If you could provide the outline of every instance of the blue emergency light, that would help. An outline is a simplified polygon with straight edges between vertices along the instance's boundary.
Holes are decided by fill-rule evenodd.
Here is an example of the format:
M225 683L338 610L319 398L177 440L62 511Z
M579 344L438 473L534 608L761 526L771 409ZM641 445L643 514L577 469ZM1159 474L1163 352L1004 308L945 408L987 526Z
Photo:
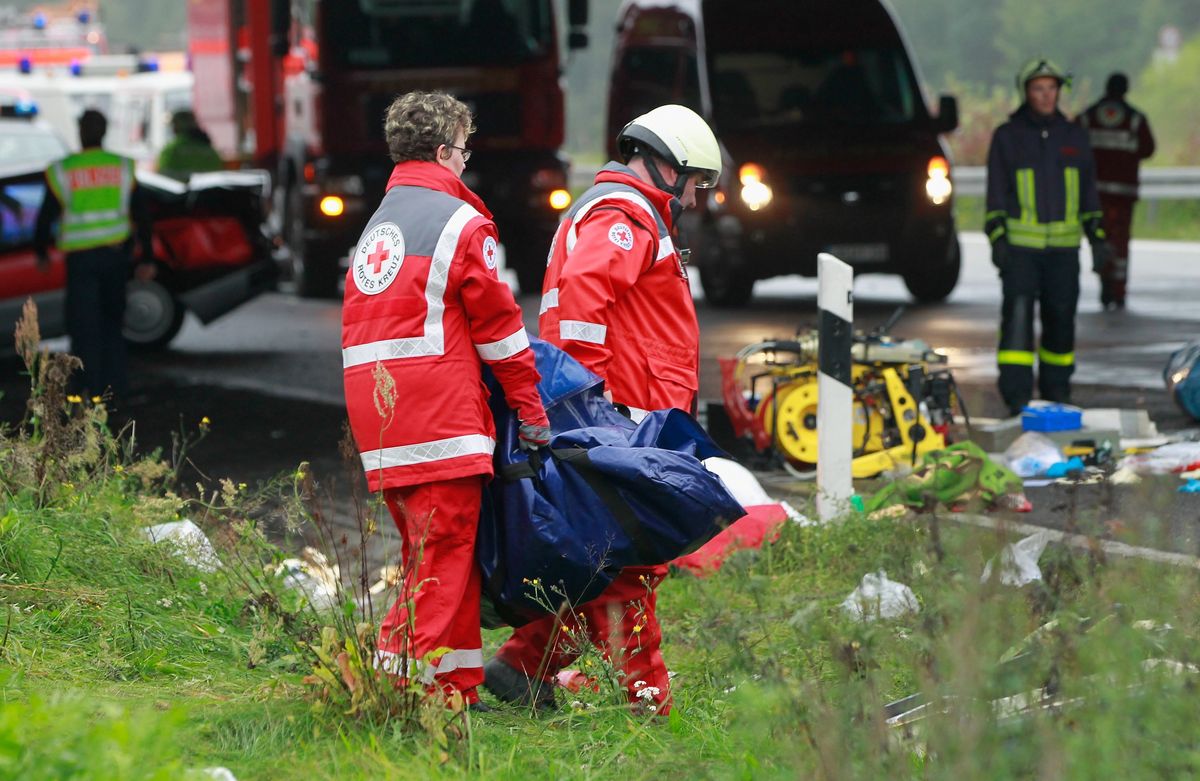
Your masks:
M21 74L30 74L32 70L32 61L30 57L21 57L18 63L18 69Z
M41 12L37 12L33 17L32 21L34 30L44 30L46 26L47 20L45 14Z
M15 103L0 105L0 117L11 118L31 119L37 116L38 112L37 104L27 99L18 99Z
M159 69L159 65L156 58L146 58L138 61L136 70L140 73L151 72L157 72Z
M77 17L77 21L81 24L87 25L91 20L91 15L89 11L85 9L78 12Z
M72 76L80 76L82 73L82 66L79 60L72 60L69 66L69 71Z

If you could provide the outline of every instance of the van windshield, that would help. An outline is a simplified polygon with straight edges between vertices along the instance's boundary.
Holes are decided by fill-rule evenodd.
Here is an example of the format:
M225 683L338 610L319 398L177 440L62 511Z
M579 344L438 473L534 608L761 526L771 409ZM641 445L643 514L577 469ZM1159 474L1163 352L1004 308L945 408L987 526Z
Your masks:
M323 16L327 27L324 43L341 64L357 69L388 69L404 67L431 67L516 64L542 56L551 49L553 41L551 0L359 0L336 4L336 10L327 10Z
M710 76L715 121L721 129L757 127L769 125L821 124L890 125L915 121L920 92L901 48L863 48L831 51L729 51L712 54Z

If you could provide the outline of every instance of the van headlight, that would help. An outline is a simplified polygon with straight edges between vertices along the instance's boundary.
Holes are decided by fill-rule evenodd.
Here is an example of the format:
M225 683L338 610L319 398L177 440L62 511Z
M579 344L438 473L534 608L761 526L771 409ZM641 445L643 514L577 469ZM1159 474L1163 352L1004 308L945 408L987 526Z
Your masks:
M741 194L741 199L751 211L758 211L768 206L773 198L772 189L765 182L765 170L759 165L752 163L746 163L739 168L739 179L742 185Z
M927 168L927 179L925 185L925 190L928 198L933 204L938 205L946 203L952 194L953 188L949 175L949 167L945 157L936 156L930 159Z

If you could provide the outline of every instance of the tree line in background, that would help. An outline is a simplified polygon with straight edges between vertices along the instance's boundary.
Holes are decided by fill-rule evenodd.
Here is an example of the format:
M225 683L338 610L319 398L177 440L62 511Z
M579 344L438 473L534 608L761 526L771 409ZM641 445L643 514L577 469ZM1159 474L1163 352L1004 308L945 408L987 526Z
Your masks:
M920 76L932 100L941 92L959 97L961 127L949 140L959 164L982 164L992 131L1019 102L1013 83L1016 69L1031 56L1048 56L1075 74L1074 88L1064 95L1064 109L1072 116L1101 94L1107 73L1123 69L1132 79L1130 101L1148 114L1160 143L1153 165L1200 165L1200 80L1200 0L1139 0L1122 4L1082 0L889 0L908 38ZM590 46L569 54L565 68L568 88L568 152L590 162L603 157L606 133L604 111L617 13L622 0L591 0ZM100 0L100 10L112 50L182 48L186 45L185 0ZM1174 61L1165 60L1159 51L1160 33L1167 25L1179 31L1182 41ZM55 4L39 0L8 0L19 8ZM556 0L562 11L566 0Z
M1106 75L1120 69L1132 79L1128 100L1147 114L1160 143L1152 165L1200 165L1200 105L1190 98L1200 92L1200 3L1195 0L1141 0L1129 3L1106 3L1088 0L890 0L914 51L919 72L930 94L956 94L960 101L961 127L949 140L960 164L983 164L992 130L1019 102L1014 83L1017 68L1032 56L1048 56L1075 75L1073 88L1064 95L1063 108L1072 117L1102 94ZM1177 30L1182 43L1173 58L1159 47L1163 29L1169 26Z

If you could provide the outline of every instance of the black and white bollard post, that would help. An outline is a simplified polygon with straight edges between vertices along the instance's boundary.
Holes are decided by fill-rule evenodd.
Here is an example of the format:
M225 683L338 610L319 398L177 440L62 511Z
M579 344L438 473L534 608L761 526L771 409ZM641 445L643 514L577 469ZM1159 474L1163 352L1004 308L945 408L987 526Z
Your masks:
M831 520L848 511L853 490L851 468L853 453L853 392L851 387L853 302L853 270L849 265L826 252L818 256L819 287L818 298L819 315L818 406L817 510L821 521Z

